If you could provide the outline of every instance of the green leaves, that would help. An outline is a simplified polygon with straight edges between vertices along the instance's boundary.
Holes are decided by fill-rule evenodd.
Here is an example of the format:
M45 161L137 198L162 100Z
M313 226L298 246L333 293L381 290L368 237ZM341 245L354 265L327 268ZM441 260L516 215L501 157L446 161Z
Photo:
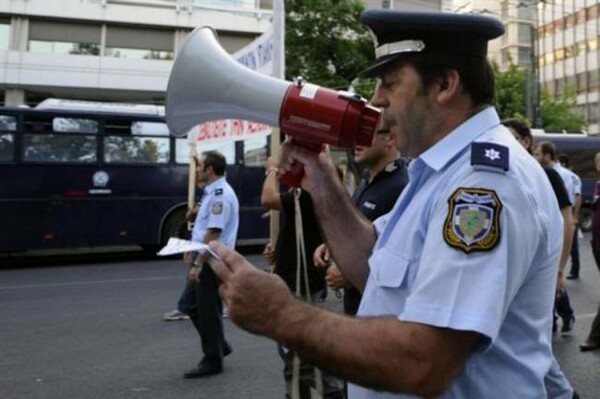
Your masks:
M373 46L370 38L366 30L359 21L359 17L364 8L362 2L354 0L286 0L286 79L291 80L298 76L302 76L306 81L334 89L347 89L360 72L369 64L373 56Z

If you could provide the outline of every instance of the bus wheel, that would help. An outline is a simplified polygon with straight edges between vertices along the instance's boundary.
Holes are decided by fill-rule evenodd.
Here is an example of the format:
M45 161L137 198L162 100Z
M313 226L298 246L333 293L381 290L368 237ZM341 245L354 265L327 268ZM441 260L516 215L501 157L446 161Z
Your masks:
M579 226L582 232L590 232L592 228L592 224L593 212L590 208L586 207L582 207L580 211L579 222Z
M186 213L186 209L180 209L173 212L166 220L163 226L161 233L161 247L165 245L171 237L183 238L184 239L189 239L192 233L187 231L187 222L185 218Z

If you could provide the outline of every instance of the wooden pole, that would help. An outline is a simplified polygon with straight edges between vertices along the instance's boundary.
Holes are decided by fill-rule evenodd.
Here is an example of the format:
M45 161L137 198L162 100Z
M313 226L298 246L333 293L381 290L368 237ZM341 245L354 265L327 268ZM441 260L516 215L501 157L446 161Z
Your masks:
M279 231L279 211L270 211L270 241L274 248L276 244ZM279 159L280 148L281 146L280 134L280 130L274 127L272 133L270 137L271 149L271 156Z
M196 163L195 159L196 155L196 143L189 142L189 153L188 194L187 207L188 205L188 211L190 211L194 208L195 204L196 180ZM192 222L187 220L187 225L188 231L192 231Z

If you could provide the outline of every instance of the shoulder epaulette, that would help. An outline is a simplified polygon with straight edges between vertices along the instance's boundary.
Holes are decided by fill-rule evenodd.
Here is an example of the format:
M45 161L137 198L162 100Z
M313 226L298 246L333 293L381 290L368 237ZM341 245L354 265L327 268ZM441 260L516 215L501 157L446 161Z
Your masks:
M223 190L222 188L218 188L216 189L215 190L215 195L221 195L223 194Z
M509 170L509 151L508 147L499 144L483 142L473 142L471 145L471 165L476 169L483 169L503 173Z

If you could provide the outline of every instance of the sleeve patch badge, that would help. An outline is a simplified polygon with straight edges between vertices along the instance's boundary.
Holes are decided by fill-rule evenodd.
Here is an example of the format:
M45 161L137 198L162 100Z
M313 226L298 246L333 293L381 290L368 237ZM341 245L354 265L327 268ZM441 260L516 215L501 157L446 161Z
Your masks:
M222 213L223 211L223 203L221 202L214 202L211 207L211 213L215 215L218 215Z
M444 239L449 246L459 249L466 253L492 250L500 240L500 214L503 206L494 190L471 188L458 188L448 200L449 209L444 225Z

